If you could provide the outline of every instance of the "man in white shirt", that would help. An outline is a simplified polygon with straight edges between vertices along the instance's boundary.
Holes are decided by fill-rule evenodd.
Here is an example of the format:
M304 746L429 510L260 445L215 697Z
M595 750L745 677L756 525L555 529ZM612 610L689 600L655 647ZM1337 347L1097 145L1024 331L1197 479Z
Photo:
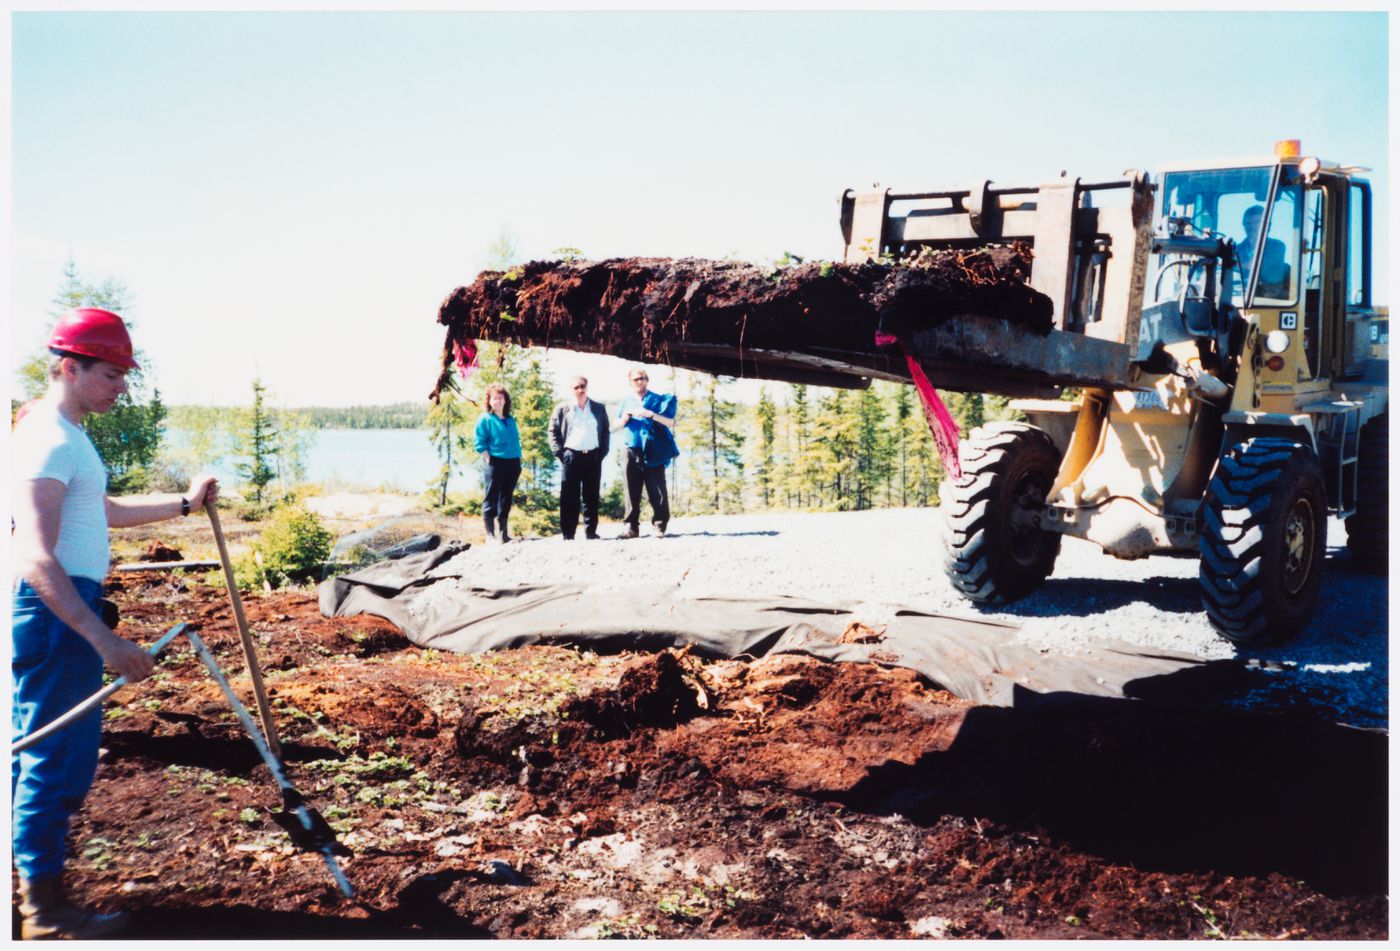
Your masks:
M567 540L574 539L581 508L586 538L597 539L599 499L602 462L609 450L610 430L605 406L587 397L588 380L582 376L576 376L572 382L573 399L564 401L557 405L552 416L549 434L551 449L562 464L560 492L560 527L562 536Z
M212 476L196 477L186 495L123 500L106 496L106 469L80 423L90 413L107 413L126 390L126 374L137 367L127 329L118 315L95 308L79 308L61 317L50 336L50 388L16 424L11 441L12 502L15 573L12 602L12 678L16 740L49 723L101 688L104 662L132 682L150 675L155 662L140 646L116 634L100 615L102 584L110 563L108 526L125 527L186 515L216 500L217 484ZM101 730L100 707L67 728L17 754L12 762L12 825L14 861L20 875L22 938L96 938L114 934L127 924L125 914L101 915L68 902L62 884L67 824L86 796L95 774Z

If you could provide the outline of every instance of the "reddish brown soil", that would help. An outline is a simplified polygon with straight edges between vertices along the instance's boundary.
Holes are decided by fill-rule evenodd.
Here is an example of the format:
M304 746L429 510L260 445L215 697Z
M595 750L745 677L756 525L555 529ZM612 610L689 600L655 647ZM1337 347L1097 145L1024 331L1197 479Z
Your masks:
M715 348L743 359L757 351L874 353L876 330L902 338L959 315L971 313L1009 320L1046 334L1052 327L1053 305L1049 299L1023 283L1030 272L1028 250L1018 245L927 253L910 266L807 264L773 270L733 261L639 258L587 261L532 262L509 272L483 272L472 285L456 288L441 304L437 321L449 328L443 363L446 379L457 345L486 339L529 346L550 346L710 370L714 354L696 357L696 346Z
M158 563L163 562L177 562L182 560L184 556L178 549L165 544L157 540L152 540L144 550L143 555L145 561Z
M290 777L354 853L341 862L358 895L342 900L321 858L296 851L270 816L280 805L274 784L203 668L177 641L154 680L120 692L110 708L100 777L72 832L71 882L81 900L133 913L136 938L556 937L594 935L682 937L1284 937L1384 939L1387 935L1385 736L1310 722L1070 698L1032 712L971 706L903 671L784 655L759 661L704 662L683 652L605 657L550 647L471 657L420 651L376 618L323 619L306 593L245 598L272 695ZM181 577L146 572L115 580L125 631L146 642L177 620L196 622L247 699L238 639L223 592Z

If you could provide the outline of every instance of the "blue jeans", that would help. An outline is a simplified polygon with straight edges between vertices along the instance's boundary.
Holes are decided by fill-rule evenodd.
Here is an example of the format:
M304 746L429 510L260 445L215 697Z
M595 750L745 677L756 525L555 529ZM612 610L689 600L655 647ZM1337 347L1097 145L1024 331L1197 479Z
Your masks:
M27 882L54 878L63 872L69 818L79 809L95 777L100 742L102 717L100 707L58 733L12 757L12 830L15 867ZM13 731L16 741L57 718L102 688L103 661L93 647L63 622L46 606L28 582L19 582L12 600L12 649ZM83 578L72 578L73 584L88 606L100 614L101 583Z

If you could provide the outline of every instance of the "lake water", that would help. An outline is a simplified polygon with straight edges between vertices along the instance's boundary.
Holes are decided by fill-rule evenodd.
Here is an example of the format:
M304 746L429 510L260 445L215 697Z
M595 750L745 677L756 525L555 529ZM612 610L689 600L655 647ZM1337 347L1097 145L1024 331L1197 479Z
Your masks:
M328 429L316 429L306 456L306 481L350 488L391 488L414 493L423 491L438 474L441 463L425 429ZM449 484L450 492L480 491L479 464L474 454L467 450L458 457L464 464L457 466ZM202 470L207 469L230 483L236 482L233 459L226 457L220 464L197 466ZM171 427L166 433L171 447L188 446L186 432ZM614 456L610 454L605 461L602 481L604 486L610 485L615 476Z
M338 482L354 486L375 487L386 486L408 491L420 491L437 476L441 463L426 430L319 429L306 457L307 480L313 482ZM450 489L457 491L478 488L475 467L468 465L465 473L454 474Z
M377 429L320 429L315 431L306 455L306 481L358 488L388 487L409 492L420 492L437 476L441 463L429 438L429 430ZM452 476L451 491L470 491L480 489L474 456L468 451L461 456L467 464ZM226 457L221 464L208 467L223 479L234 481L234 460ZM166 435L172 446L188 445L187 434L172 428Z

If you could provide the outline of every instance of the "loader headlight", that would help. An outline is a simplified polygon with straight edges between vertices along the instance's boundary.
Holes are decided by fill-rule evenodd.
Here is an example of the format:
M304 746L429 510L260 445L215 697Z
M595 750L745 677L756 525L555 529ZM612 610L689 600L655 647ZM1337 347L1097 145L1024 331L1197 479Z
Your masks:
M1290 337L1285 331L1275 330L1269 332L1264 339L1264 346L1267 351L1274 354L1280 354L1286 352L1290 345Z

